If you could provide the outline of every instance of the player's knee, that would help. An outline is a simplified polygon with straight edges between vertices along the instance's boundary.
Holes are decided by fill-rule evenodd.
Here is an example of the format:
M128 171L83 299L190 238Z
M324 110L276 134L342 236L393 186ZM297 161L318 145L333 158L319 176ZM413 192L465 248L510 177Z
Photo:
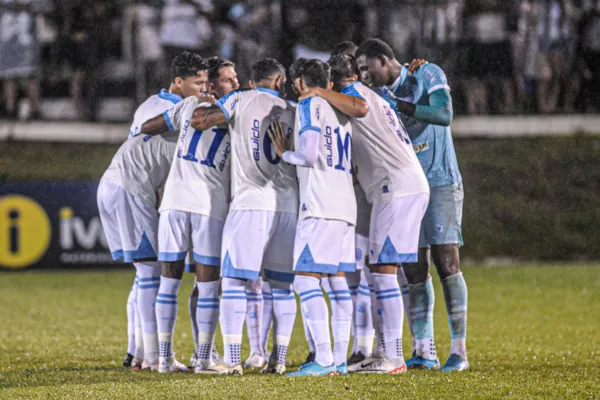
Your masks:
M432 254L433 260L441 280L460 272L460 265L459 248L457 244L447 244L445 245L432 246Z
M423 248L419 249L418 260L416 263L406 263L402 264L402 266L406 279L409 284L417 284L422 283L426 281L429 275L430 266L429 259L429 249Z
M200 282L211 282L218 281L220 276L220 268L218 267L205 265L198 263L196 265L196 279Z
M170 262L163 262L162 265L162 276L166 278L177 279L181 280L183 276L184 270L184 264L179 262L172 263Z

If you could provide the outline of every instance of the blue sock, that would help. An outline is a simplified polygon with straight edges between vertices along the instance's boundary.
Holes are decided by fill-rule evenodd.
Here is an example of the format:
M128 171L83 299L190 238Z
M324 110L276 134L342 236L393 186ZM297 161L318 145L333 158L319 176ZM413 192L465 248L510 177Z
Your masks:
M451 337L451 345L450 354L459 354L462 358L467 359L466 348L467 320L467 314L468 294L466 282L461 272L448 277L441 281L443 289L446 306L447 311Z
M434 341L433 326L433 311L435 296L431 277L428 277L426 281L422 283L409 285L410 309L410 318L413 324L413 329L416 341L416 354L427 359L437 359Z

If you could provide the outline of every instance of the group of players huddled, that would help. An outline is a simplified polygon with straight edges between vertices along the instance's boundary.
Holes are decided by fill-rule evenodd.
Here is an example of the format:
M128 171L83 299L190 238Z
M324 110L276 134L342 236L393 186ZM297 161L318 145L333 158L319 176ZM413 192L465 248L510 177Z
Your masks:
M297 59L288 70L299 103L285 100L286 69L271 57L253 64L250 88L240 90L233 62L219 57L206 58L184 51L172 61L170 88L146 100L136 111L129 137L115 155L98 188L98 207L113 258L135 263L136 277L128 302L129 349L124 365L164 373L189 370L174 357L173 342L179 291L184 271L195 272L196 280L189 304L195 343L192 364L196 374L243 374L241 351L244 322L248 331L252 354L243 366L272 374L284 374L289 365L286 356L296 318L298 296L309 354L305 363L287 376L318 376L354 373L400 373L413 369L469 370L466 348L467 287L459 267L463 189L451 136L452 102L445 74L438 66L416 59L409 66L398 63L389 45L378 39L368 39L359 46L347 41L336 47L327 63L314 59ZM434 291L429 270L430 257L437 268L443 290L451 333L450 355L442 368L436 353L433 330ZM405 313L412 337L412 357L405 362L402 349L402 330ZM223 357L213 348L217 322L221 325L224 347ZM273 338L270 352L266 349L269 335ZM351 336L353 349L347 358ZM158 193L164 187L160 206Z

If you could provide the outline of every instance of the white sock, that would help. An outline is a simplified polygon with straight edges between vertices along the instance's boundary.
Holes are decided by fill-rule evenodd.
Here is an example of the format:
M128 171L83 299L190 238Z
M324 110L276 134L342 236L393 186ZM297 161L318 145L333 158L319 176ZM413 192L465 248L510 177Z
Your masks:
M334 362L331 346L328 309L319 283L319 279L307 276L295 275L294 288L301 301L301 308L305 319L304 319L316 348L316 357L315 361L322 366L331 366Z
M199 360L204 361L210 361L217 324L219 319L219 280L211 282L196 282L198 292L198 296L196 306L197 338L197 355Z
M143 263L134 263L138 274L138 284L137 307L141 320L141 324L143 335L144 359L151 364L156 363L159 355L157 329L157 324L155 308L155 303L160 284L160 276L161 272L160 263L156 262L145 262Z
M400 288L402 293L403 303L404 312L408 323L409 329L411 335L411 339L412 345L411 352L415 352L417 347L416 340L414 333L413 326L413 322L411 318L410 307L410 302L409 287L408 282L405 276L402 266L401 265L398 269L397 275Z
M128 340L127 353L135 356L135 319L136 309L135 304L137 300L137 275L136 275L131 289L128 298L126 307L127 317L127 330Z
M238 279L224 277L222 280L222 293L220 305L220 322L225 350L224 358L226 365L233 366L241 363L241 348L244 322L246 317L247 302L245 286L245 281Z
M273 346L272 358L277 362L285 365L288 348L293 329L297 311L296 300L293 289L291 284L280 282L272 282L272 286L274 319Z
M178 307L177 302L177 295L182 281L178 279L168 278L161 276L159 290L157 296L155 309L156 313L158 331L159 347L159 353L160 357L170 357L173 355L172 348L172 341L175 325Z
M373 351L373 345L375 332L373 326L373 319L371 303L371 291L364 271L361 271L361 279L358 291L357 300L355 311L356 331L354 340L356 343L356 351L359 351L367 357L371 356Z
M261 331L261 345L263 352L267 353L268 349L268 341L272 323L273 321L273 297L270 285L268 281L263 281L262 288L263 300L264 304L262 324Z
M384 340L381 325L381 318L378 312L376 297L374 287L374 279L373 274L369 269L365 269L365 276L367 280L368 284L368 289L370 293L371 301L371 312L373 323L374 332L375 338L375 346L374 355L380 357L384 355Z
M136 300L135 307L135 352L134 354L136 359L140 360L144 360L144 345L143 341L142 320Z
M195 280L193 289L190 294L188 302L188 310L192 332L194 344L194 354L197 354L198 336L198 326L196 316L198 299L197 292L196 282Z
M262 279L251 281L247 281L246 286L247 307L246 318L246 326L251 352L252 353L262 353L261 334L263 313L264 309L264 302L262 292Z
M352 355L358 351L357 326L357 319L356 321L357 313L357 298L361 272L359 271L344 274L346 279L352 300L353 310L352 322L352 326L351 330L353 339L352 344Z
M387 274L373 273L373 282L375 291L377 308L381 316L381 328L383 336L385 353L387 358L394 359L403 359L402 346L402 333L403 313L402 296L396 274Z
M333 356L335 365L340 365L346 362L350 338L353 310L352 299L350 295L350 291L345 277L330 277L321 279L322 285L324 281L328 281L327 288L323 286L329 297L332 311L331 324L334 342Z

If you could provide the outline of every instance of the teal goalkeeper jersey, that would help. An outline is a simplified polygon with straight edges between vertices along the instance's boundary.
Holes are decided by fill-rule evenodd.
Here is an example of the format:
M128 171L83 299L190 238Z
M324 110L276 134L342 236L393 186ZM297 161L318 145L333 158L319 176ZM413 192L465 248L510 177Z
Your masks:
M436 187L451 184L459 184L462 180L459 169L451 133L451 128L447 126L434 125L427 122L419 121L414 118L399 114L407 130L418 158L429 182L430 187ZM398 99L419 105L429 105L430 94L438 90L449 90L446 76L440 67L434 64L426 64L418 69L411 77L408 73L408 68L402 67L400 75L393 85L389 88Z

